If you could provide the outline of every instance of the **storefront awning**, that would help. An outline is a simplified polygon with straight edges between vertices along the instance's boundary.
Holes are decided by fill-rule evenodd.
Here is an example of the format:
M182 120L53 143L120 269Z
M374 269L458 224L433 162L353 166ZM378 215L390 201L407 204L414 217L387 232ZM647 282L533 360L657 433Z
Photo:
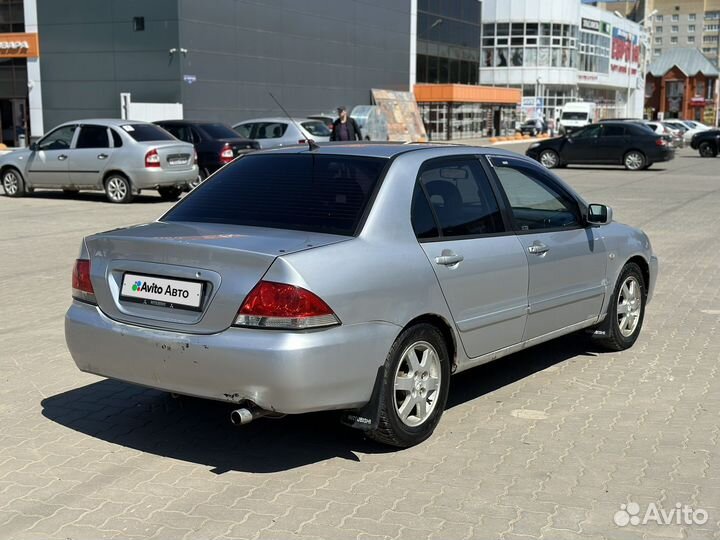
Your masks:
M414 91L416 102L421 103L441 102L446 103L480 103L504 105L519 105L522 101L522 90L514 88L495 87L472 85L450 84L415 84Z

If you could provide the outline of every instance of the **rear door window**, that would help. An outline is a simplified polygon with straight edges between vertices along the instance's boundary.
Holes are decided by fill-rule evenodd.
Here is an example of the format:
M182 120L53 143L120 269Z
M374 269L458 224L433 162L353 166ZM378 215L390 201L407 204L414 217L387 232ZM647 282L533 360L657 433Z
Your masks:
M79 149L88 148L86 149L101 148L109 148L108 128L104 126L90 125L81 126L75 148Z
M276 122L263 122L257 124L253 138L256 139L276 139L282 137L287 129L288 125L284 123Z
M166 125L162 127L176 138L185 142L193 144L193 138L191 130L189 126L183 125Z
M498 204L488 180L478 160L474 158L434 159L424 164L420 171L419 182L428 197L433 212L437 219L443 237L477 236L504 232L504 225Z
M238 134L229 127L223 124L219 123L210 123L206 124L200 124L198 127L212 139L224 139L237 138Z
M163 221L205 222L319 232L352 236L356 233L362 218L377 187L387 160L383 158L367 158L329 155L285 154L281 155L249 155L220 170L209 180L199 186L163 217Z
M136 141L140 142L163 141L172 141L176 139L173 136L161 127L151 124L125 124L120 127L131 136Z

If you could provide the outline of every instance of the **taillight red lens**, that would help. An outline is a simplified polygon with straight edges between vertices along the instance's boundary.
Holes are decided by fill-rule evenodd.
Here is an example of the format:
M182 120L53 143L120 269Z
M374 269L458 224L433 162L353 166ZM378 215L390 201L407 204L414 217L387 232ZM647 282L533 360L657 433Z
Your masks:
M198 156L197 151L193 150L193 161L194 165L197 165L198 163Z
M666 146L667 144L667 142L663 139L661 138L656 140L656 145L659 146Z
M90 278L90 261L86 259L77 259L74 266L72 276L72 297L85 302L96 303L96 300L93 287Z
M229 163L233 160L234 156L231 148L227 142L221 151L219 156L220 158L220 162L224 164Z
M298 329L315 328L336 325L340 322L330 307L315 294L301 287L268 281L260 281L247 296L239 311L234 324L238 326L245 326L265 328Z
M146 153L145 158L145 168L161 168L160 158L157 149L152 149Z
M299 141L298 139L298 144L306 144L307 142L307 140L305 139L300 139Z

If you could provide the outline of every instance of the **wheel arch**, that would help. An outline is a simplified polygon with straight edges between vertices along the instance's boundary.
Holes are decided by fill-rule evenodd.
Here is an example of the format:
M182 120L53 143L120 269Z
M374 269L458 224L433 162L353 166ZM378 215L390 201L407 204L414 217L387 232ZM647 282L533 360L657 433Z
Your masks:
M130 183L132 188L134 185L132 178L124 171L117 168L113 168L108 170L103 174L102 181L102 187L104 187L109 177L114 175L118 175L123 177L127 179Z
M457 357L458 353L458 347L457 338L451 324L443 317L437 314L431 313L427 313L416 317L407 323L400 332L399 334L406 329L416 325L425 323L435 327L440 331L448 347L449 356L451 361L451 373L457 369L458 361Z
M643 278L645 282L645 296L650 288L650 266L647 260L643 256L639 255L635 255L626 261L623 267L628 264L633 263L637 264L641 271Z

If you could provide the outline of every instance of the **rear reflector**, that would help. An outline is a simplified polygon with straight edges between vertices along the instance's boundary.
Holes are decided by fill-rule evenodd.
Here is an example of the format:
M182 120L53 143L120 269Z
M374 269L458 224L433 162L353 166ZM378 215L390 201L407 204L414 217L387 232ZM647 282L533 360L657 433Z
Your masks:
M93 287L90 278L90 261L86 259L77 259L74 266L72 276L72 297L78 300L89 303L96 304L96 300Z
M315 294L303 288L292 285L266 281L260 281L247 296L240 309L234 323L235 326L282 329L303 329L325 327L341 324L339 320L330 307Z
M161 168L160 158L158 154L157 149L152 149L146 153L145 158L145 168Z

